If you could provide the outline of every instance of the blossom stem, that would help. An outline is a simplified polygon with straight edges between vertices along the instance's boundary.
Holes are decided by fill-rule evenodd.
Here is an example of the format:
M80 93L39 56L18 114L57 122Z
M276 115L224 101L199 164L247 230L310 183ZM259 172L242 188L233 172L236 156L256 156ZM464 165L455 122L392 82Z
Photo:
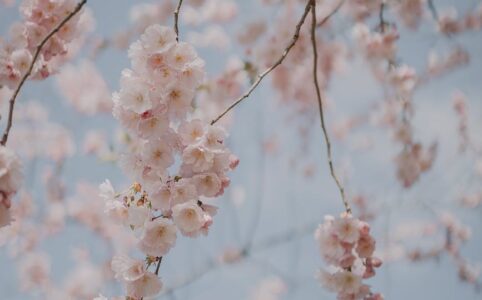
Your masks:
M310 0L305 7L304 12L301 18L297 24L295 30L295 32L289 44L284 50L282 54L276 62L262 73L257 75L257 78L245 94L232 103L228 108L217 117L211 121L211 125L213 125L218 121L232 109L244 100L249 97L254 90L261 82L266 75L267 75L282 63L287 56L290 51L296 43L299 37L301 28L309 12L311 7Z
M387 24L384 18L384 11L386 6L385 2L382 1L381 6L380 4L379 17L379 24L381 33L384 33L385 31L385 25Z
M439 17L438 12L433 1L434 0L428 0L427 3L429 9L434 20L438 23L439 23Z
M158 258L158 262L156 267L155 274L158 275L159 273L160 266L162 262L163 256L162 256Z
M179 27L178 29L179 14L183 0L179 0L178 4L174 13L174 30L176 34L176 41L179 42Z
M321 126L327 150L327 155L330 172L331 176L334 180L339 190L346 213L351 214L351 208L346 198L344 188L339 179L334 169L332 156L332 152L330 139L326 128L324 115L323 104L322 98L318 81L317 68L318 61L318 57L316 41L316 25L317 27L316 18L316 0L310 0L312 18L311 35L311 39L313 51L313 79L317 97L320 119Z
M14 92L9 101L9 111L8 116L7 125L2 137L0 144L4 146L8 139L9 133L11 129L13 121L13 113L16 99L21 89L25 82L31 74L36 61L38 58L42 49L49 39L54 35L75 15L82 9L82 7L86 4L87 0L81 0L77 5L72 12L69 13L38 45L34 54L31 62L29 67L27 71L22 78Z

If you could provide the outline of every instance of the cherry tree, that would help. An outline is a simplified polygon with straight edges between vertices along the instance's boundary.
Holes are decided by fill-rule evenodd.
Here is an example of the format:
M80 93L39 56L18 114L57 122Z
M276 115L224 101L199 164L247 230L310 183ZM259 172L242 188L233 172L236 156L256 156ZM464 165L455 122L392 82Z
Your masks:
M257 299L405 299L409 297L446 299L480 297L480 236L474 228L480 225L482 159L478 134L481 61L482 4L476 1L398 0L161 0L145 2L68 0L0 1L0 103L3 131L0 143L0 245L2 249L2 297L9 299L210 299L214 298ZM447 284L446 290L439 286L440 279Z

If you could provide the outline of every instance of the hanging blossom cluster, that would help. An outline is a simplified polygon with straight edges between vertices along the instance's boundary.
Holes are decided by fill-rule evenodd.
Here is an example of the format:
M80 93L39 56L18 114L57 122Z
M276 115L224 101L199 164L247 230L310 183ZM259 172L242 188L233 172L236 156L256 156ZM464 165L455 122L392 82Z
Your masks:
M20 187L22 182L21 162L15 153L11 150L3 146L0 146L0 228L10 224L12 220L10 209L12 196L16 194Z
M330 266L331 270L320 270L318 277L322 284L330 291L337 293L339 300L359 299L370 300L380 300L384 298L381 294L372 292L369 285L363 283L363 280L375 276L375 268L381 267L381 260L373 256L375 249L375 240L370 234L370 228L368 224L353 217L349 214L344 213L338 219L331 216L326 216L324 223L320 225L315 234L315 237L319 244L321 256Z
M149 271L149 266L160 259L174 246L178 230L183 236L194 237L207 233L217 208L203 203L204 198L220 197L230 182L226 172L235 168L239 161L225 146L226 133L221 128L208 125L197 119L192 119L194 93L204 79L204 63L189 44L176 41L176 35L170 28L153 25L145 30L140 39L132 44L128 52L133 67L122 72L120 92L114 94L114 115L128 131L131 141L129 151L121 160L122 167L137 182L126 192L116 193L108 181L101 185L101 195L105 200L106 212L115 219L131 227L138 236L138 247L147 257L146 262L121 255L114 257L112 264L117 279L124 283L128 297L135 299L154 295L160 291L161 283L156 274ZM176 166L179 161L179 171L173 175L172 169Z
M46 36L70 13L74 10L77 4L75 0L54 1L44 0L24 0L20 6L20 11L24 19L23 22L14 24L10 29L10 39L7 41L0 41L0 86L7 86L13 89L28 71L37 47ZM65 24L60 29L56 34L49 39L42 49L32 71L31 78L38 79L45 78L54 73L63 62L68 55L69 49L73 41L80 38L86 30L90 30L90 26L86 18L83 18L84 13L79 13L74 16Z

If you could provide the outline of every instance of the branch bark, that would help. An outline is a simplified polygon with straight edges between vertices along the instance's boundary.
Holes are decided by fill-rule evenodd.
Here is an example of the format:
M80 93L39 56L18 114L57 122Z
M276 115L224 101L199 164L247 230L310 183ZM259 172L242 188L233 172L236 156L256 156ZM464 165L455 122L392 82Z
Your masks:
M316 0L310 0L312 18L311 35L311 39L313 51L313 79L317 97L320 119L321 126L327 150L327 155L330 172L331 176L334 180L339 190L346 213L351 214L351 208L346 198L344 188L339 179L334 169L332 155L331 144L330 140L329 135L326 128L324 114L323 103L320 89L318 81L317 68L318 61L318 57L316 39Z
M176 34L176 41L179 42L179 27L178 29L179 14L182 4L183 0L179 0L177 7L174 13L174 30Z
M70 13L49 33L40 43L37 47L33 57L30 65L27 71L22 78L14 92L9 101L9 110L7 124L6 128L3 134L2 139L0 143L3 147L6 145L12 125L13 121L13 113L16 100L19 93L25 82L31 74L36 61L38 58L42 49L49 39L54 35L74 16L80 11L85 4L86 4L87 0L81 0L77 5L74 10Z
M239 98L234 102L223 112L217 117L211 121L211 125L213 125L218 121L232 109L244 100L249 97L254 90L260 83L266 75L267 75L282 63L290 51L296 43L299 37L301 28L309 12L311 7L310 0L305 7L303 15L299 21L296 26L295 32L290 43L288 45L284 50L282 54L276 62L262 73L258 75L256 80L251 86L246 93Z

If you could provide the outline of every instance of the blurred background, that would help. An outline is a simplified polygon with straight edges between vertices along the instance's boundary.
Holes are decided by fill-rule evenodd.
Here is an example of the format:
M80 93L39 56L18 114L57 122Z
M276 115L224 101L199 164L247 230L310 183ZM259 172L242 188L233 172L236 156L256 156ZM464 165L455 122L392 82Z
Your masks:
M478 204L471 207L461 205L460 200L465 194L478 192L482 178L477 169L478 154L470 151L460 152L459 121L453 107L453 94L459 91L466 95L468 110L468 130L475 144L482 145L480 130L482 123L482 36L479 30L448 37L439 34L427 11L422 24L416 32L400 26L397 57L419 71L425 67L429 50L443 52L458 46L466 50L471 58L469 63L420 87L413 95L413 131L417 139L427 144L438 142L437 155L431 169L421 175L418 181L406 190L397 179L394 158L400 150L389 131L368 121L345 131L343 125L357 116L368 115L383 97L383 91L362 57L351 47L349 57L332 78L326 92L328 100L326 117L333 144L335 166L342 177L350 199L362 197L366 201L373 233L377 241L377 254L386 261L369 284L388 299L482 299L478 285L461 281L452 256L445 254L415 261L409 258L412 249L429 250L443 242L446 233L433 229L441 213L448 212L471 229L470 239L460 247L461 255L475 267L482 261L482 208ZM246 101L238 106L228 122L230 148L240 159L240 165L231 175L231 185L223 196L213 202L220 207L208 236L194 239L179 237L174 249L164 258L160 273L167 292L155 299L334 299L335 295L323 290L314 275L323 264L313 232L325 215L339 215L343 209L336 186L329 175L324 144L315 109L310 112L299 112L296 106L281 100L280 92L272 87L271 78L266 78ZM17 100L20 116L37 104L48 111L48 120L62 128L68 154L61 167L50 157L31 157L27 151L49 141L20 133L22 128L35 134L35 123L19 116L12 132L12 146L23 155L25 175L25 191L31 195L37 209L32 218L41 220L52 191L47 191L45 183L53 174L61 179L65 198L80 205L95 194L79 194L79 183L88 184L95 188L108 177L117 188L128 186L130 182L113 160L85 153L83 142L89 131L102 130L111 142L119 136L119 124L110 113L83 115L71 106L60 89L55 75L45 81L28 81ZM269 29L283 12L282 3L267 5L257 0L231 1L237 8L233 21L216 24L220 36L212 42L203 42L212 25L208 22L190 23L181 11L180 38L196 44L200 56L205 60L208 76L219 74L230 60L248 61L252 55L235 40L247 22L263 20ZM66 216L61 229L41 241L36 250L49 255L52 281L59 286L68 284L70 272L77 267L78 257L88 254L92 264L104 264L112 250L98 234ZM88 6L95 21L94 34L99 37L112 37L132 25L130 19L131 7L141 1L89 1ZM42 293L24 290L18 274L20 257L15 256L18 247L1 235L0 243L0 299L43 299ZM111 91L119 90L120 71L129 66L126 50L108 46L92 58L91 52L82 49L74 59L74 66L86 59L94 63ZM352 38L351 24L343 10L332 18L334 38L349 45ZM12 23L20 20L17 1L13 6L0 6L0 34L5 37ZM460 1L434 0L439 11L455 8L461 15L476 8L481 1L471 0ZM250 244L248 255L238 262L227 264L219 263L219 258L233 249L240 249ZM106 296L121 295L121 287L112 282L101 287L99 291ZM3 129L7 98L0 92L0 101ZM302 4L291 10L295 21L301 13ZM356 216L366 212L360 206L353 204ZM112 142L111 150L120 151L119 145ZM394 14L388 10L386 19L395 19ZM172 19L168 17L166 26L172 26ZM261 38L260 45L270 40ZM95 42L87 39L87 47Z

